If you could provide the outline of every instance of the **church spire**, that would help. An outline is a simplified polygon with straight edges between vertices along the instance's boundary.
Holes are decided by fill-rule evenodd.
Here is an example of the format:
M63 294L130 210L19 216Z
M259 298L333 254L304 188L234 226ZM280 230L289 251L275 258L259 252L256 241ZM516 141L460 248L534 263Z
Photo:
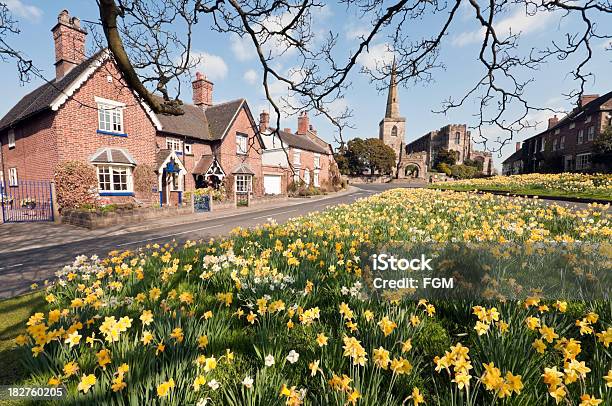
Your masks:
M386 107L386 111L385 118L398 118L400 114L399 109L399 102L397 89L396 74L396 62L394 56L393 63L391 73L391 77L389 87L387 103Z

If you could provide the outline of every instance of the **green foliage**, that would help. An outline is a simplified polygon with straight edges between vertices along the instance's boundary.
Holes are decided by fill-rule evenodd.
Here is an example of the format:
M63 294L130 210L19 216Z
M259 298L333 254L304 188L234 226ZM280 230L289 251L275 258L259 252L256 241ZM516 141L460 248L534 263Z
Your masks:
M414 339L414 347L420 349L424 354L426 359L433 359L434 356L442 354L448 349L451 344L449 335L445 328L438 322L434 320L425 319L423 322L422 328L419 330Z
M446 163L443 162L439 164L436 169L441 172L446 174L447 176L451 176L452 171L450 166Z
M593 163L598 164L603 164L605 171L612 171L612 126L608 126L595 140L593 143L593 154L592 159Z
M475 167L480 172L482 172L484 163L482 160L478 159L473 159L475 160L469 159L465 159L464 161L464 165Z
M134 190L138 193L147 196L151 194L153 190L157 185L158 181L157 175L152 167L148 165L144 164L140 164L134 168L133 173Z
M97 190L98 184L95 168L90 165L80 161L66 161L58 165L55 170L54 177L56 188L57 199L60 210L79 208L84 205L98 206L98 194Z
M473 166L463 165L454 165L450 167L452 176L459 179L466 179L473 178L477 176L479 172L477 168Z
M450 166L455 165L457 161L458 157L458 152L456 151L444 149L440 149L436 151L433 166L439 169L439 165L444 163Z
M382 140L374 138L364 139L356 138L349 141L347 145L347 149L344 155L346 162L342 165L348 165L348 173L355 175L361 175L368 169L370 173L387 174L392 173L395 163L396 155L394 150L385 144Z

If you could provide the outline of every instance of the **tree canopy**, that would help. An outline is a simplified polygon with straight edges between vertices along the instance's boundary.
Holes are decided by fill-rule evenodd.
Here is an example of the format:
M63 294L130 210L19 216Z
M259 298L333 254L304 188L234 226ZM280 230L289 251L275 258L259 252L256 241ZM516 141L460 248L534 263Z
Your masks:
M381 140L376 138L363 139L359 138L355 138L348 141L346 150L342 154L341 162L346 162L345 170L348 169L348 173L354 175L361 175L365 173L385 175L391 173L395 165L396 156L395 151Z

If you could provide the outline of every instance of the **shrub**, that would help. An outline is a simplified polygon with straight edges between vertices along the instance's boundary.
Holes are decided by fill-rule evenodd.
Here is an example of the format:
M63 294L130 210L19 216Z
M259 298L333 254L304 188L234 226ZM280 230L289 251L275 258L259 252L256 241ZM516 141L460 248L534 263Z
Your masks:
M150 165L142 164L135 167L133 173L134 191L145 196L150 196L153 191L153 189L157 184L158 180L157 175L154 170Z
M60 210L79 208L84 205L89 205L96 208L98 205L97 179L96 172L93 166L80 161L68 161L62 163L57 166L54 174L54 179L56 186L57 201Z
M463 179L474 178L478 174L478 170L476 167L464 165L454 165L450 167L452 176L459 179Z
M441 172L446 174L447 176L451 176L452 171L450 166L448 164L444 163L440 163L437 167L436 169L437 169Z

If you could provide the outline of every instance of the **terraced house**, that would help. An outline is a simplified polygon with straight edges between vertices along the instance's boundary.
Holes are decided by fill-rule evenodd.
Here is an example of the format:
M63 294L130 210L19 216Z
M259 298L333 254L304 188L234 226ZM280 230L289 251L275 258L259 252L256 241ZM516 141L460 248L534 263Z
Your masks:
M316 188L331 189L331 169L336 165L331 145L318 137L317 132L311 124L307 112L301 112L298 118L297 129L294 133L289 127L278 131L270 127L270 114L264 111L260 115L259 127L265 146L262 159L263 167L264 190L266 194L279 194L290 188L297 188L301 186L312 186Z
M594 152L594 142L600 134L604 132L607 127L612 126L612 91L604 95L583 95L578 106L560 120L556 115L548 120L548 126L546 130L524 141L520 153L516 152L504 162L507 167L520 167L521 173L548 172L589 172L603 170L606 164L609 169L612 163L594 164L592 160ZM517 160L521 161L520 165L515 164Z
M239 99L223 103L213 103L213 85L203 74L197 74L193 84L193 104L184 104L184 116L157 115L126 85L109 52L104 49L89 58L85 56L86 31L81 27L79 19L64 10L59 14L57 23L52 30L55 47L56 77L25 96L0 120L0 137L3 175L9 187L18 184L20 180L50 180L58 163L73 160L87 162L97 169L99 194L112 201L131 199L154 201L158 199L163 204L176 204L181 200L183 192L199 187L225 185L228 190L259 196L263 195L262 160L263 142L246 100ZM134 169L143 164L155 172L158 181L149 191L136 191L134 187Z

